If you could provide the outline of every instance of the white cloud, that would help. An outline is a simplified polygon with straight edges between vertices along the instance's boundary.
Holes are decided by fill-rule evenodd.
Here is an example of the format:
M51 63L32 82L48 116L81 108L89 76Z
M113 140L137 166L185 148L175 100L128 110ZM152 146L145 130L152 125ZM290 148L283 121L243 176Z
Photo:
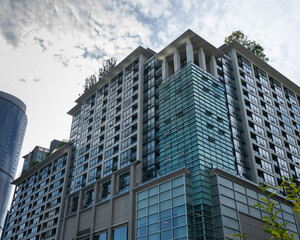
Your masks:
M189 28L193 30L217 47L223 43L224 37L228 35L233 31L240 29L247 35L263 45L272 65L285 75L300 83L298 79L300 72L297 66L299 53L298 46L300 19L299 15L300 7L297 0L291 0L287 3L279 0L270 1L264 0L241 1L227 0L220 1L214 0L190 0L186 1L156 0L151 1L143 0L80 0L76 1L44 0L24 0L20 1L2 0L0 4L0 43L1 47L0 60L1 66L6 66L0 70L0 88L17 96L27 104L29 121L23 151L24 155L36 145L43 145L47 147L52 138L68 138L71 119L65 114L74 104L74 100L82 90L82 86L86 77L96 72L105 58L112 56L117 57L119 62L139 45L151 48L156 51L160 50Z

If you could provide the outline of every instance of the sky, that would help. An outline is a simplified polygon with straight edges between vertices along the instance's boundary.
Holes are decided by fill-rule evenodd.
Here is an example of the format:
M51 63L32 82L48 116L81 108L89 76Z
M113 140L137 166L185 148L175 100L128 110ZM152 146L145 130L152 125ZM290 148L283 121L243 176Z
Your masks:
M96 73L104 60L115 56L119 62L140 45L158 52L189 28L218 48L222 45L226 36L230 35L233 31L240 30L250 38L264 46L266 55L270 59L269 64L300 86L299 50L300 28L300 5L299 0L185 0L154 0L148 1L140 0L39 0L0 0L0 90L16 96L26 104L28 123L22 148L21 157L28 153L37 145L48 148L52 139L68 139L71 125L71 117L66 114L75 104L74 102L83 91L84 79Z

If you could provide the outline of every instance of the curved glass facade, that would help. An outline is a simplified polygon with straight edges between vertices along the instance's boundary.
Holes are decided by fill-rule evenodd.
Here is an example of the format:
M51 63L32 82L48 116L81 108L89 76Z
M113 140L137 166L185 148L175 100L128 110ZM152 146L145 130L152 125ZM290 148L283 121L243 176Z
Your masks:
M1 236L4 225L6 214L9 209L12 195L13 185L9 184L14 180L19 161L21 147L23 142L24 135L27 123L27 118L25 114L26 108L25 104L17 98L9 94L0 91L0 135L1 133L0 142L0 211L0 236Z

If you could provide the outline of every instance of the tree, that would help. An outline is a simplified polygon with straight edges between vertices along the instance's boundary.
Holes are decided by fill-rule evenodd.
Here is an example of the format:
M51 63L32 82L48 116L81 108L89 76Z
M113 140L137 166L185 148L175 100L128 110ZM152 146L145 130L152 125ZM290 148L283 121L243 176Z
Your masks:
M242 32L239 30L237 31L232 32L232 34L225 38L224 42L228 45L229 44L234 40L240 43L241 44L253 53L258 57L267 62L269 61L269 58L267 58L264 52L264 49L260 44L253 40L253 41L248 39L248 36L247 36Z
M273 187L262 184L258 187L267 197L262 197L258 203L253 206L259 208L268 214L263 217L263 222L265 223L264 228L264 232L265 232L271 235L270 239L287 240L294 240L296 234L290 234L286 226L289 223L283 223L277 220L277 216L283 210L278 208L279 203L278 203L272 198L277 194L273 192ZM300 187L291 179L285 179L281 184L280 189L285 191L286 195L286 200L291 201L294 206L295 207L291 210L300 216ZM244 240L247 238L246 232L241 234L233 235L239 237ZM271 190L269 194L267 192L268 189Z
M106 60L105 61L102 66L102 67L99 68L98 77L98 81L106 75L107 75L108 72L116 66L117 58L113 57L110 58Z
M94 74L89 77L85 79L84 89L84 93L85 92L89 89L101 79L112 69L116 66L117 60L115 57L112 57L104 61L103 66L99 68L98 75L98 80L97 78Z

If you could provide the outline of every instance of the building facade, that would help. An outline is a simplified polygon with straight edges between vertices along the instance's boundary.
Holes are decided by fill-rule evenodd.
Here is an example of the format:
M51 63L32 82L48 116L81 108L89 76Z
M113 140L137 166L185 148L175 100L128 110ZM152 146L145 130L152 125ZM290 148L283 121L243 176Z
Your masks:
M290 203L285 201L279 189L282 176L298 178L300 127L298 121L300 88L236 42L216 48L189 29L158 53L139 47L129 55L105 76L76 100L76 106L67 112L73 117L70 138L72 146L65 164L65 178L56 223L49 235L44 234L28 235L29 229L22 235L15 226L11 228L13 235L6 234L6 239L73 239L83 240L102 239L142 239L234 239L234 233L245 232L254 239L266 239L263 230L252 231L262 227L264 213L252 206L262 197L257 184L261 182L273 186L279 195L275 197L283 211L279 217L281 221L285 221L290 232L299 233L299 228ZM15 193L14 207L21 201ZM38 170L43 168L38 165L33 168ZM21 181L17 180L18 190ZM9 224L13 221L10 214Z
M46 156L46 155L50 150L46 148L38 146L36 146L31 152L24 156L23 155L24 160L23 171L27 171L32 165L42 161Z
M21 147L22 145L26 127L27 123L26 110L26 106L22 101L15 97L7 93L0 91L0 131L1 135L0 140L0 195L2 196L0 200L0 236L2 235L2 231L4 226L6 216L10 206L14 189L12 185L10 184L15 178L16 173L19 161Z

